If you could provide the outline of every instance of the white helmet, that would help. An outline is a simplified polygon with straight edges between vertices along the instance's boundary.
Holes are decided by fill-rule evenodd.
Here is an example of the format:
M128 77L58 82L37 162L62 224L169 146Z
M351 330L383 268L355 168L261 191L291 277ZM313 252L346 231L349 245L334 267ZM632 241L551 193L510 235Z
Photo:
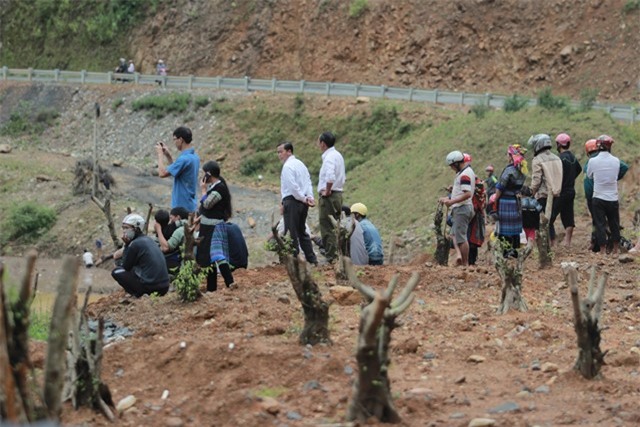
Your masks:
M141 232L144 227L145 223L145 219L141 216L137 214L129 214L123 219L122 224L126 224L135 227L133 228L138 228Z
M462 152L458 151L451 151L446 157L446 161L449 166L453 164L458 162L462 162L464 160L464 156Z
M543 150L552 147L552 142L550 136L546 134L538 134L533 136L529 139L528 144L530 146L534 149L534 155L536 155Z

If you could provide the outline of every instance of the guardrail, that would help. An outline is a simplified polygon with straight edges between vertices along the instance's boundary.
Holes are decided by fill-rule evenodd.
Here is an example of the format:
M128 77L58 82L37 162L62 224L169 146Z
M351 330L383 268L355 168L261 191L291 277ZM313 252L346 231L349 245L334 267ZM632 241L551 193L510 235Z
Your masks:
M166 88L196 89L202 88L251 91L269 91L273 93L297 93L333 96L384 98L414 102L437 103L470 106L482 104L495 108L503 108L507 96L488 93L484 94L408 88L329 82L319 82L255 79L248 77L241 78L182 76L164 76L141 74L120 74L109 72L72 71L27 69L10 69L5 66L1 70L1 80L39 82L58 82L88 84L113 84L119 82L131 82L137 84L158 84ZM633 123L638 119L639 111L633 106L622 104L610 104L594 103L592 109L606 112L616 119ZM537 99L528 99L528 106L537 106ZM580 107L580 102L572 100L569 104L575 108Z

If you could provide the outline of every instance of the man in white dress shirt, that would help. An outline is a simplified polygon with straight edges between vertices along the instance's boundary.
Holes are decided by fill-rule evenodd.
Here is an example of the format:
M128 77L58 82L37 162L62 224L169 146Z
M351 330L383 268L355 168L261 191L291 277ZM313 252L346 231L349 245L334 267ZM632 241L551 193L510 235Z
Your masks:
M304 163L295 157L293 153L294 149L292 142L284 142L277 146L277 153L279 158L283 163L281 174L281 194L285 232L289 232L291 237L295 255L299 255L299 247L303 252L308 263L317 264L317 259L312 247L312 243L309 235L306 231L305 226L309 207L315 206L312 184L308 170Z
M337 258L337 240L334 227L329 217L332 216L336 221L340 220L343 198L343 190L346 179L345 166L344 160L342 156L334 147L335 141L335 136L330 132L324 132L319 137L317 143L322 152L322 164L319 175L318 192L320 197L319 202L319 221L321 236L325 250L325 254L327 261L332 262Z

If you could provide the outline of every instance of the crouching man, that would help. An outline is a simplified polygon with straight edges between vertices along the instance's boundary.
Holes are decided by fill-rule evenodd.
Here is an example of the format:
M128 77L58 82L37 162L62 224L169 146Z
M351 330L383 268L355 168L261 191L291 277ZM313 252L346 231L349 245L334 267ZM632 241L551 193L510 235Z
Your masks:
M169 290L169 278L163 254L158 246L153 240L142 233L145 221L139 214L129 214L123 219L122 226L123 233L121 237L126 246L114 253L114 259L122 258L122 266L115 268L112 272L112 276L126 292L136 297L146 294L157 293L164 296Z

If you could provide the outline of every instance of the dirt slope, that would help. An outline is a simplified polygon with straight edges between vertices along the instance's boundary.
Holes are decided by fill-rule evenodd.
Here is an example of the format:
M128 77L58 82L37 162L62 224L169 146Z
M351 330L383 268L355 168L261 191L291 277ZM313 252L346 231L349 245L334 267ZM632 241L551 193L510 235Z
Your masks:
M367 9L358 18L349 17L349 1L327 0L266 1L177 0L160 7L157 13L132 33L129 48L143 72L153 72L157 58L164 58L174 74L249 76L258 78L303 79L311 81L341 81L479 92L535 94L541 88L552 87L555 93L578 97L584 88L597 89L601 100L640 100L640 10L623 11L628 0L405 0L397 1L369 0Z

